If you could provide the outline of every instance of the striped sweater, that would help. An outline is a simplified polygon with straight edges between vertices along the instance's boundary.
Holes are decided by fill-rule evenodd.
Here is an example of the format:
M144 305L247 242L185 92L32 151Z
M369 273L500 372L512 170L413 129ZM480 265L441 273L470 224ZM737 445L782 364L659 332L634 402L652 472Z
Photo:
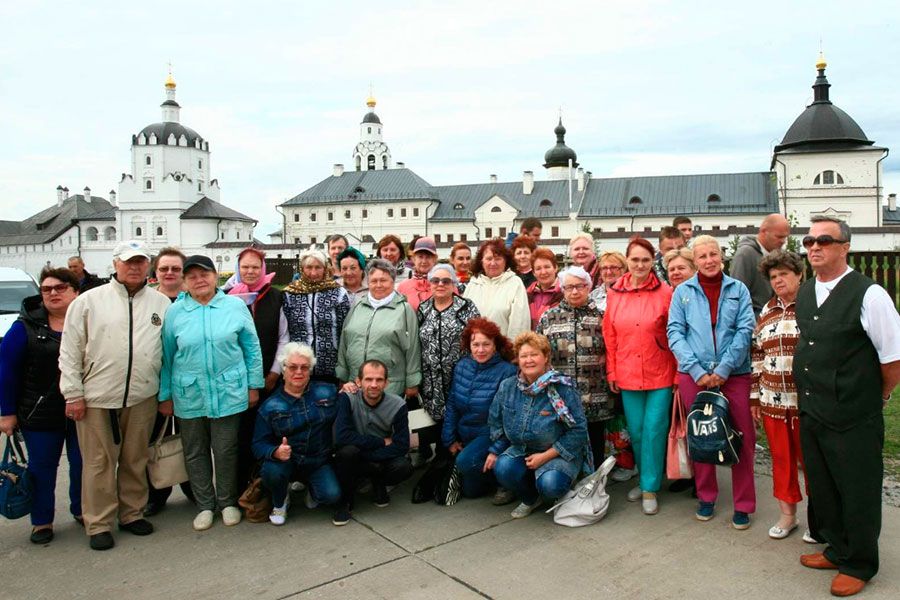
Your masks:
M792 373L794 352L800 333L796 322L795 303L784 304L778 297L773 297L763 308L754 331L751 350L752 372L751 405L761 407L764 415L780 419L784 419L797 415L798 404L796 388Z

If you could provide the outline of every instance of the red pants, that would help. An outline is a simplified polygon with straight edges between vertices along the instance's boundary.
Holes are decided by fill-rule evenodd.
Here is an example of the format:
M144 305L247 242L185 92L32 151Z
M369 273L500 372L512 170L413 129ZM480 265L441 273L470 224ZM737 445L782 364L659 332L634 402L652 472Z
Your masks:
M769 444L772 461L774 497L782 501L795 504L802 500L798 477L798 463L803 470L803 460L801 452L800 439L799 417L795 415L784 419L775 418L763 415L763 424ZM804 468L804 481L806 479Z
M756 505L754 473L754 462L756 431L749 408L750 375L731 375L720 389L729 401L732 426L744 435L739 455L739 463L731 467L732 487L734 510L747 513L754 513ZM698 499L702 502L716 503L718 489L715 465L694 462L693 466ZM678 384L682 400L688 412L697 395L701 390L690 376L683 373L678 373Z

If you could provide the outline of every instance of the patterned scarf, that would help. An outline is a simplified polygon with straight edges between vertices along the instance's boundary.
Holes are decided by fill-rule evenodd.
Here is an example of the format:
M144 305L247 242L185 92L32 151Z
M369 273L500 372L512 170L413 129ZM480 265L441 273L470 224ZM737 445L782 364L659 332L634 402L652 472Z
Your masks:
M546 389L551 404L561 422L568 427L572 427L576 424L573 416L553 384L561 383L567 385L573 386L572 379L552 369L544 374L531 384L527 383L520 375L517 381L518 389L528 396L535 396Z
M321 281L313 282L308 281L305 277L301 275L300 279L293 282L284 289L284 293L297 294L306 294L319 292L334 289L341 286L331 276L330 270L327 270L325 278Z

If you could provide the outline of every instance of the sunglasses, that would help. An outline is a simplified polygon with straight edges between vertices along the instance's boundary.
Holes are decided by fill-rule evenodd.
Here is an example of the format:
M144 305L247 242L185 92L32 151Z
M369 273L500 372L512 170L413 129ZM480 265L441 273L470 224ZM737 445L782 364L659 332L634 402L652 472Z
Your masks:
M847 241L825 234L817 237L811 236L805 236L802 240L803 247L808 249L817 244L821 247L827 247L838 242L840 244L847 243Z
M180 267L162 267L157 269L158 272L162 273L166 273L170 272L174 273L178 273L182 272L182 268Z
M437 285L440 284L445 285L449 285L453 283L453 280L449 278L440 278L434 277L429 280L431 284Z
M62 283L61 284L53 285L40 286L40 292L45 295L49 295L53 292L60 294L64 293L67 289L71 287L68 283Z

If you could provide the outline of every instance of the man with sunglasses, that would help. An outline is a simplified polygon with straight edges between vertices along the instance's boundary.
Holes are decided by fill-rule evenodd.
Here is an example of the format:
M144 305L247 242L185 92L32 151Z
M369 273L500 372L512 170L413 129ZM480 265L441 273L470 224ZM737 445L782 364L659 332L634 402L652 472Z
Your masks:
M848 266L851 234L848 224L831 216L813 216L809 233L802 241L817 277L802 284L796 302L797 320L801 333L794 355L793 372L799 397L801 445L809 484L809 496L819 532L827 544L823 552L801 556L801 564L809 568L838 570L830 585L832 595L845 596L857 594L878 571L878 540L881 526L884 428L883 407L900 378L900 319L893 301L882 287Z

